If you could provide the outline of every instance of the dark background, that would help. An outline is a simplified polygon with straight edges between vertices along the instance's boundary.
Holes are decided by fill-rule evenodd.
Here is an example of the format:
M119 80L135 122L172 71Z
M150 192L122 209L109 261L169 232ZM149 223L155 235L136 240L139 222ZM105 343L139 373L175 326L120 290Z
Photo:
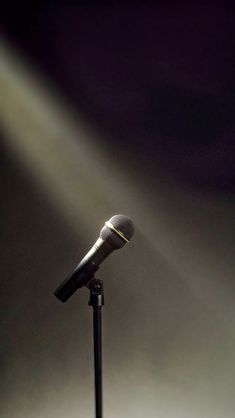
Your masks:
M87 306L88 294L82 289L63 307L51 293L94 242L103 223L115 213L122 212L134 219L137 230L130 245L108 259L100 271L105 283L104 336L104 391L105 417L155 417L232 417L234 408L234 191L235 181L234 158L234 110L235 78L234 74L235 10L233 2L199 2L187 5L183 2L57 2L49 1L29 5L25 2L15 5L6 2L2 6L0 25L2 35L0 79L1 170L2 290L1 294L2 324L3 417L8 418L93 416L93 396L91 314Z

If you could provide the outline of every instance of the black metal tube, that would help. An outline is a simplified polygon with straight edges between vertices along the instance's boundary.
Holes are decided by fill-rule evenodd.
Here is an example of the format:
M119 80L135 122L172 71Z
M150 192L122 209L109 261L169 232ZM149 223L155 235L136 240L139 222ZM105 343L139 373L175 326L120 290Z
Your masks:
M93 306L93 328L94 334L93 332L94 338L94 357L95 377L95 402L96 418L102 418L102 331L101 310L102 306Z
M95 418L102 418L102 314L102 306L104 305L103 282L100 280L94 278L89 284L90 294L90 298L89 305L93 307L93 328L94 350L94 358L95 392Z

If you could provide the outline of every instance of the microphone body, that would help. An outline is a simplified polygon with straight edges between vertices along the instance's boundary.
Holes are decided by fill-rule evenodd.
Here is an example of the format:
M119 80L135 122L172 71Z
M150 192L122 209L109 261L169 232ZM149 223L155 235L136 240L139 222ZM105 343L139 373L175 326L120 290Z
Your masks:
M63 302L67 301L77 289L88 285L89 281L94 277L95 272L99 269L99 265L116 249L120 248L127 242L134 232L134 227L131 220L123 215L116 215L106 222L104 227L100 230L100 236L93 246L71 273L61 284L55 291L54 294L57 298Z

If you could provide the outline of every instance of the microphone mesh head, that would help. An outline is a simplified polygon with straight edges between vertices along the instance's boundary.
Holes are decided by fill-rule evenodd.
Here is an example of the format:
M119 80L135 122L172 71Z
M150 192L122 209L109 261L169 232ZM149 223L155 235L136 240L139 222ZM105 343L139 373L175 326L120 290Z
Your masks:
M126 216L122 215L113 215L108 222L111 224L114 229L112 229L106 225L101 229L100 233L100 237L109 244L112 248L117 249L122 247L126 242L130 240L130 239L134 233L134 225L130 218ZM121 236L123 235L124 237Z
M119 231L124 235L126 239L130 240L130 239L134 233L134 225L131 219L126 216L122 215L114 215L109 221L113 226L113 227Z

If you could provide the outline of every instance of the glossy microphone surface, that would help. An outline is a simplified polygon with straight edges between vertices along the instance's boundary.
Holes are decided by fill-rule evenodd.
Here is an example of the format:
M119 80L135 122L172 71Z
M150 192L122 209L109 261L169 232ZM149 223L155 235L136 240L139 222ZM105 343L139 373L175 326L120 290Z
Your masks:
M113 251L122 247L128 242L134 233L134 225L130 218L123 215L116 215L106 222L104 226L100 231L100 235L98 239L90 250L72 272L55 291L54 294L57 298L63 302L66 302L78 288L86 286L93 277L99 266Z

